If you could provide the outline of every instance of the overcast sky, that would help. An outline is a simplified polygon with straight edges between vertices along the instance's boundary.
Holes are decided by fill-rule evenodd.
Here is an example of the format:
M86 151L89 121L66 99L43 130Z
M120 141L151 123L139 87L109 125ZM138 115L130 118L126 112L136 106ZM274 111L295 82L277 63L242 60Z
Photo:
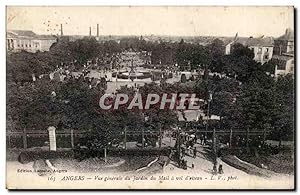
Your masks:
M7 7L7 29L31 30L39 34L60 34L60 25L62 22L65 35L88 35L90 25L92 28L92 34L96 36L96 25L99 24L100 31L100 35L168 35L191 36L233 36L238 32L239 36L272 36L276 37L284 34L286 28L293 28L293 7Z

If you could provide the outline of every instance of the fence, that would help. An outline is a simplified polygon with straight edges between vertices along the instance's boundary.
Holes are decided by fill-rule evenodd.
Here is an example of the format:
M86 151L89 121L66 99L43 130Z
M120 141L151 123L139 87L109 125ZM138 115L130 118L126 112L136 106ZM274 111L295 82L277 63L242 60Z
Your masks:
M7 132L7 144L8 148L22 148L26 149L32 147L37 147L44 146L45 142L50 140L49 139L48 131L35 130L27 131L25 128L23 131L13 132ZM270 132L267 130L256 130L242 129L244 130L238 129L215 129L211 130L197 129L193 131L197 134L207 133L213 136L220 135L224 135L229 136L229 142L231 146L233 136L245 136L248 144L250 136L262 136L263 140L265 140L267 135ZM69 129L64 130L57 130L56 132L57 146L63 148L74 148L79 139L85 137L88 131L81 131ZM142 143L144 140L144 136L151 135L158 136L161 143L161 137L162 131L129 131L125 128L122 134L125 144L128 140L128 136L142 136Z
M35 130L27 131L25 128L23 131L9 132L7 132L6 138L8 148L15 148L13 147L28 149L26 148L43 146L47 140L48 142L49 140L49 136L48 131ZM57 130L56 133L56 139L57 145L58 147L67 148L74 148L75 145L79 138L81 138L85 137L88 131L80 131L69 129L65 129L67 130ZM122 134L124 137L124 142L126 142L128 138L128 136L138 136L155 135L155 136L159 134L159 132L143 131L137 132L139 131L126 131L126 128ZM28 142L33 139L34 141L29 143Z
M25 149L34 146L42 146L46 143L45 142L49 140L49 136L48 131L35 130L33 131L28 131L25 129L21 132L7 132L6 138L7 142L8 148L18 147L23 146L21 147ZM59 130L61 131L56 131L56 138L57 138L59 142L62 142L66 144L63 144L68 146L66 147L74 147L75 137L83 137L86 132L78 132L74 133L74 130ZM33 139L33 143L29 141Z
M228 136L228 137L227 141L230 147L233 145L233 137L236 136L236 137L239 136L245 138L245 143L247 148L249 147L250 137L253 136L251 137L255 136L256 137L261 136L260 140L264 142L265 142L267 136L270 132L270 129L252 129L254 130L246 129L215 129L215 128L212 130L202 130L196 129L195 132L197 134L210 134L212 139L213 140L220 139L220 136Z

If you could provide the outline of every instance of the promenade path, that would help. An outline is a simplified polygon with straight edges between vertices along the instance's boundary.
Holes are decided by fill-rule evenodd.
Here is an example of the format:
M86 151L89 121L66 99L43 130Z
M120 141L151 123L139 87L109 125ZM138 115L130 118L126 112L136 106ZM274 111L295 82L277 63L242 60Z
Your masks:
M184 158L187 162L187 170L182 169L178 167L176 162L171 161L171 163L164 168L164 175L172 175L176 178L177 177L182 177L182 183L199 181L195 187L200 188L225 188L229 189L244 188L254 188L271 189L282 188L283 186L288 187L293 186L293 175L279 174L275 174L269 178L266 178L254 175L250 175L245 172L235 168L227 164L220 159L217 159L218 165L222 164L224 173L214 175L212 170L213 168L213 160L210 154L211 151L209 146L203 146L199 144L196 144L197 152L196 158L193 158L192 154L187 154ZM167 143L167 137L163 142ZM192 168L192 164L194 164L194 168ZM174 139L173 142L174 145Z

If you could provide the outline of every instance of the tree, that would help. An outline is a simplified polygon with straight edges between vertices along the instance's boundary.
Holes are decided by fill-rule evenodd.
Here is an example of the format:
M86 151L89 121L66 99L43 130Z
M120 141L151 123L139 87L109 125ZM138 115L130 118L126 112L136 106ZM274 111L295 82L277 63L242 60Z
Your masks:
M255 58L254 57L254 55L253 51L239 43L236 43L232 45L232 50L231 55L236 58L238 58L242 56L245 56L251 59Z
M238 115L236 100L237 96L239 95L241 90L238 82L233 79L230 79L224 78L217 81L214 81L215 83L214 89L212 97L210 112L215 115L220 116L220 122L223 128L233 128L237 126L236 117L237 113Z
M294 136L293 138L295 127L294 125L295 121L295 113L294 107L295 109L294 96L294 80L292 75L289 75L285 76L280 76L277 80L275 84L275 94L274 98L275 106L274 110L273 115L272 125L274 128L271 135L272 138L279 141L279 146L281 145L281 141L284 140L293 140Z
M108 41L107 41L102 44L101 44L100 48L101 46L101 52L102 50L103 54L108 54L110 55L115 54L121 52L120 46L119 45L116 41L110 40Z
M159 44L155 43L152 47L151 62L154 64L165 64L169 65L174 64L175 60L174 58L175 52L175 48L174 44L165 42L160 42Z
M19 82L23 83L28 82L33 82L33 80L32 76L35 75L36 77L42 74L46 74L51 72L52 71L57 67L55 66L61 64L48 52L42 52L32 53L24 51L22 51L18 53L14 53L7 56L7 79L10 81L15 82Z
M218 39L214 39L211 44L208 45L208 49L213 59L219 58L220 57L224 55L225 53L225 46L223 41L217 38Z
M7 109L9 118L12 119L11 124L14 124L11 130L16 131L22 130L24 128L35 129L39 130L46 129L50 125L54 125L58 123L58 119L57 115L59 108L53 101L51 94L55 87L55 83L49 81L39 80L33 84L31 83L27 83L23 85L19 85L12 82L7 84L10 88L7 93Z
M271 124L272 117L272 113L274 108L274 103L273 99L274 95L274 90L273 85L267 87L256 81L250 81L242 87L242 93L238 100L239 105L242 109L242 117L240 121L242 125L246 128L262 130L266 128L264 127Z
M268 72L272 74L275 74L275 70L276 64L273 60L271 60L267 62L262 65L262 67L265 72Z
M56 64L59 65L60 65L61 62L67 64L74 61L76 59L71 50L71 43L67 37L62 37L58 38L56 43L53 44L50 48L49 52L52 58L59 63Z
M161 128L163 129L161 130L170 129L171 126L176 125L177 121L177 114L173 110L167 109L162 109L164 110L159 109L159 105L152 105L151 104L150 109L146 110L143 111L143 115L149 117L148 124L149 122L153 126L153 130L157 131ZM163 93L172 93L166 85L165 87L167 88L162 88L156 84L154 83L150 83L152 84L147 84L140 88L139 92L142 94L142 97L147 97L148 94L159 94L161 98Z
M100 49L100 47L96 39L95 38L85 37L86 38L75 40L77 41L71 42L69 44L70 50L72 55L78 62L82 64L88 62L86 61L91 60L95 58L99 55Z

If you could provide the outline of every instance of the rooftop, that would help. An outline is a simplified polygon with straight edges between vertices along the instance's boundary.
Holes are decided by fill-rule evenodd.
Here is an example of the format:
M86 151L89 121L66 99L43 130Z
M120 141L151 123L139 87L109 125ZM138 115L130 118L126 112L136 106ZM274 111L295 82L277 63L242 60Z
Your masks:
M273 55L272 59L277 60L283 61L287 61L291 59L292 59L294 58L290 56L280 55Z
M250 38L242 37L238 37L235 42L238 43L239 43L245 46L273 46L274 42L274 41L273 37L261 37L257 38L249 37Z
M23 37L21 38L32 39L56 39L56 37L52 35L39 35L33 32L34 31L24 30L7 30L7 37L12 38L19 38Z
M285 34L277 38L276 40L281 40L294 41L294 31L292 29L288 28L288 30L287 28Z

